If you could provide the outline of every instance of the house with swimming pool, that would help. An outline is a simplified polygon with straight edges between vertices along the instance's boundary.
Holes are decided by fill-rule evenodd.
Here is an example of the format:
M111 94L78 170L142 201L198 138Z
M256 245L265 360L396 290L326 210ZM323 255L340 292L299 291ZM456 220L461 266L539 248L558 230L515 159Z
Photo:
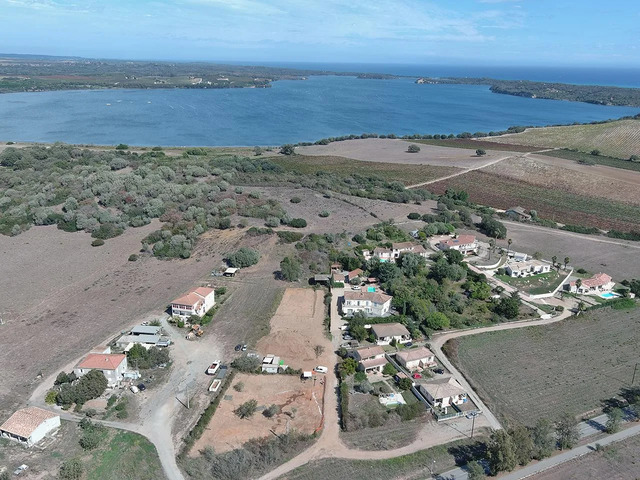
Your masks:
M612 298L616 296L612 291L616 283L612 281L612 277L604 273L600 272L590 278L584 279L577 279L565 285L565 289L573 293L588 295L592 295L594 294L602 296L604 298Z

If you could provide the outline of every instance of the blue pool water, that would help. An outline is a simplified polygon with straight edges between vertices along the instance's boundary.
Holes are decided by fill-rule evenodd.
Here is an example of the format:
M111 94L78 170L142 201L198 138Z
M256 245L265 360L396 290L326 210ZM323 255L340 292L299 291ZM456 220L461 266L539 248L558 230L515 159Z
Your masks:
M607 299L609 299L613 298L618 297L618 295L614 293L610 292L608 292L600 294L600 297Z

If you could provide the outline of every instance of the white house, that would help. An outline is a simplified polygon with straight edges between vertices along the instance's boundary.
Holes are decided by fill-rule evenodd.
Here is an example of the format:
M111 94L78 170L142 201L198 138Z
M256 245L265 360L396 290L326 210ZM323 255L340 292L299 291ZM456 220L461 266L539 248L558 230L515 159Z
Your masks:
M437 407L444 408L453 405L458 405L466 402L467 395L460 383L451 376L447 376L420 383L418 387L420 391L427 399L431 403Z
M551 270L551 265L548 263L533 259L528 261L510 262L505 269L507 274L512 277L526 277L540 274L549 273Z
M93 370L101 370L107 380L109 388L119 385L124 378L128 368L126 355L122 354L95 354L93 353L88 355L74 368L74 372L78 378Z
M342 310L345 315L350 316L358 312L362 312L367 316L380 317L388 314L391 306L391 302L393 297L379 292L357 291L345 291L343 299Z
M276 356L272 354L269 354L264 357L262 362L261 371L265 373L270 373L274 374L278 373L281 369L286 371L287 365L284 365L279 356Z
M469 254L478 252L478 244L475 236L471 235L459 235L459 236L440 241L437 247L444 251L449 250L456 250L463 254Z
M393 252L391 249L379 247L376 247L373 251L363 250L363 256L367 261L373 258L377 259L381 262L388 262L394 260Z
M392 255L394 259L399 258L402 254L407 253L414 253L421 256L425 258L429 256L429 252L421 245L410 242L403 242L399 243L392 243Z
M61 424L59 415L37 407L29 407L19 410L12 414L0 427L0 437L19 442L26 446L30 447L36 444L46 436L47 434L60 427Z
M372 325L371 329L376 339L377 345L388 345L394 340L398 343L406 343L412 340L409 332L405 326L399 323L384 323L382 324L376 324Z
M188 317L194 315L201 317L205 315L205 313L215 305L215 289L208 287L200 287L193 289L183 296L172 301L171 304L172 316Z
M407 350L403 350L395 354L396 360L402 366L411 371L425 369L436 365L434 353L425 347L416 348Z
M615 285L610 276L604 273L598 273L590 278L581 280L580 286L577 285L577 281L570 282L569 287L569 291L573 293L584 294L594 294L611 291Z
M375 345L377 346L365 347L355 350L355 359L359 361L360 369L368 373L377 372L381 373L383 368L388 362L386 358L384 349L382 347Z

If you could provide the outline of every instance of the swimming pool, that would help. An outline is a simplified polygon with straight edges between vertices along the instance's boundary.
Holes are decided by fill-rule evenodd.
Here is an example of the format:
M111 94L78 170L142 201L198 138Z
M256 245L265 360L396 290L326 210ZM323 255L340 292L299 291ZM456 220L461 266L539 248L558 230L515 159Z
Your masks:
M620 296L618 294L610 292L606 292L606 293L599 294L601 298L610 299Z

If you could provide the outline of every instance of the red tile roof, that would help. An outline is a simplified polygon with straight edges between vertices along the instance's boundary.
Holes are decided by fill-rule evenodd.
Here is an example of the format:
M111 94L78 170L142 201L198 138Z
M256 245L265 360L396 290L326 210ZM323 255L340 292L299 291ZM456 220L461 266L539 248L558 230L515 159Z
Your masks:
M204 287L199 287L189 291L188 293L176 299L171 302L173 304L184 305L188 305L193 307L199 305L205 297L214 291L214 288Z
M351 280L355 278L360 276L363 272L364 273L362 269L358 268L348 273L348 277L350 281Z
M391 300L394 297L378 292L351 291L345 291L344 296L345 300L357 301L355 300L370 301L379 304L383 304Z
M28 407L17 411L6 421L0 426L0 430L25 438L29 438L36 428L44 421L53 418L58 417L59 415L37 407Z
M452 238L442 241L441 243L449 246L473 244L476 240L476 237L472 235L460 235L456 238Z
M596 274L590 278L582 280L582 286L592 288L596 287L603 286L612 281L612 277L604 273L601 272ZM575 286L575 280L570 283L573 286Z
M122 354L90 354L77 365L77 368L107 370L116 370L126 358L126 355Z

